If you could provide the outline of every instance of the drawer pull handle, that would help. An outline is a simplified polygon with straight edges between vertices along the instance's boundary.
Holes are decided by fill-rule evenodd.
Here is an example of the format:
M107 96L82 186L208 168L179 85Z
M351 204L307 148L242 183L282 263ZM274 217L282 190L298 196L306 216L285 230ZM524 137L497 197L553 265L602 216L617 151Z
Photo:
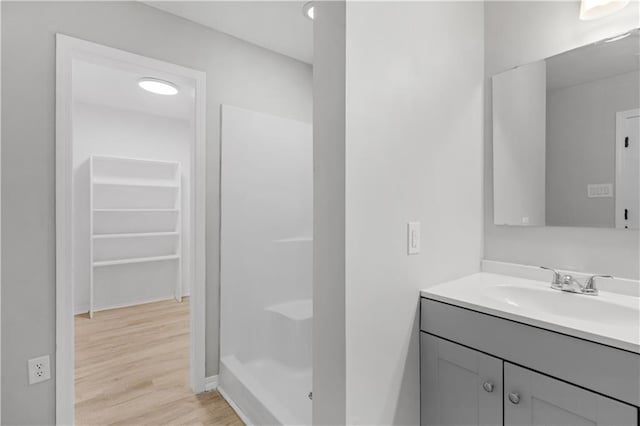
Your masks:
M494 391L494 385L491 381L487 381L483 383L483 387L486 392L491 393Z
M519 394L515 392L512 392L508 394L508 398L511 403L515 405L519 404L520 400L520 396Z

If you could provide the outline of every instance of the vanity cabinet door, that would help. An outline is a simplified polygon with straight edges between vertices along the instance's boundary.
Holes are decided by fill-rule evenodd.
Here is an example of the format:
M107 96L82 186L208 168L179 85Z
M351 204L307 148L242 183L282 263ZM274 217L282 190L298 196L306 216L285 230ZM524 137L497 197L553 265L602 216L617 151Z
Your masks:
M638 426L638 413L637 408L611 399L569 384L512 364L504 362L504 415L505 425L514 426L553 426L557 425L568 426L581 426L592 425L605 426Z
M461 425L495 426L502 425L502 361L498 359L453 343L446 341L425 333L421 333L421 426L432 426Z

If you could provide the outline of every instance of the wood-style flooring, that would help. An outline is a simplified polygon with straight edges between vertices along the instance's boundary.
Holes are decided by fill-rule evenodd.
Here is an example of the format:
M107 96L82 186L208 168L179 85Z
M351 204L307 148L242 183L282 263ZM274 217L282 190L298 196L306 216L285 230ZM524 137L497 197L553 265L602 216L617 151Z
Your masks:
M90 320L87 315L78 315L75 319L75 362L76 424L83 425L244 425L224 399L216 392L209 392L198 395L192 394L189 384L189 303L186 297L183 302L167 301L99 312Z

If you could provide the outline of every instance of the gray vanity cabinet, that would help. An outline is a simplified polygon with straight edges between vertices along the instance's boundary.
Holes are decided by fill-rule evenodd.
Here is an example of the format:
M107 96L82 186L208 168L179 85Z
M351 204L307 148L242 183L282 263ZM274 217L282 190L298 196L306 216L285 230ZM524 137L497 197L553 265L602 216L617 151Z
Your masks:
M601 426L637 426L637 409L631 406L569 384L512 364L504 362L504 424L511 426L555 425L572 426L594 425Z
M535 426L638 426L638 408L553 378L423 332L420 336L421 344L421 426L428 426Z
M496 426L502 425L502 364L501 360L433 336L425 333L421 333L421 412L421 422L422 426L469 425Z

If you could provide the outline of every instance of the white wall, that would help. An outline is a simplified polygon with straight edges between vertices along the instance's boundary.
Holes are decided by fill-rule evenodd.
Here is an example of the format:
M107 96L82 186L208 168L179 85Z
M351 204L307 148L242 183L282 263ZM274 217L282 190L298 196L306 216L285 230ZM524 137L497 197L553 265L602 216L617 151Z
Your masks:
M310 66L137 2L10 2L2 1L2 149L2 266L2 350L3 424L53 424L55 411L54 380L28 387L25 363L28 358L55 351L55 185L54 181L55 87L55 32L61 33L207 72L207 206L206 374L215 375L218 369L219 261L219 114L221 104L226 103L309 122L312 114L312 75Z
M546 65L544 61L538 61L495 75L492 80L493 90L493 153L494 169L494 223L500 224L545 226L545 220L546 102Z
M616 128L616 113L640 107L640 73L636 71L568 87L563 87L552 91L548 94L547 165L547 224L554 226L572 226L615 227L615 211L614 198L587 198L587 185L592 184L615 184Z
M478 2L348 2L346 16L346 380L347 424L378 425L419 425L419 290L439 282L478 271L482 254L482 129L483 87L483 4ZM407 257L407 221L421 221L422 254Z
M493 202L492 149L490 76L518 65L533 62L625 31L640 26L640 9L635 1L622 11L609 17L593 21L582 21L578 20L579 2L543 2L497 1L485 3L485 63L487 94L485 105L485 173L484 177L485 223L485 236L484 255L486 259L536 265L545 265L579 271L609 273L622 277L638 279L640 275L640 257L638 231L586 228L530 227L506 227L493 225Z
M73 260L75 313L87 312L89 307L89 279L90 269L89 246L89 176L88 163L90 155L102 155L181 162L182 184L182 215L183 295L189 295L188 266L190 239L190 223L191 147L194 140L193 127L189 121L74 101L73 110L73 168L74 218L73 229L74 249ZM95 282L101 297L96 299L96 309L173 298L177 271L177 262L145 263L105 268L95 270ZM147 279L133 284L127 280L122 280L128 275Z

